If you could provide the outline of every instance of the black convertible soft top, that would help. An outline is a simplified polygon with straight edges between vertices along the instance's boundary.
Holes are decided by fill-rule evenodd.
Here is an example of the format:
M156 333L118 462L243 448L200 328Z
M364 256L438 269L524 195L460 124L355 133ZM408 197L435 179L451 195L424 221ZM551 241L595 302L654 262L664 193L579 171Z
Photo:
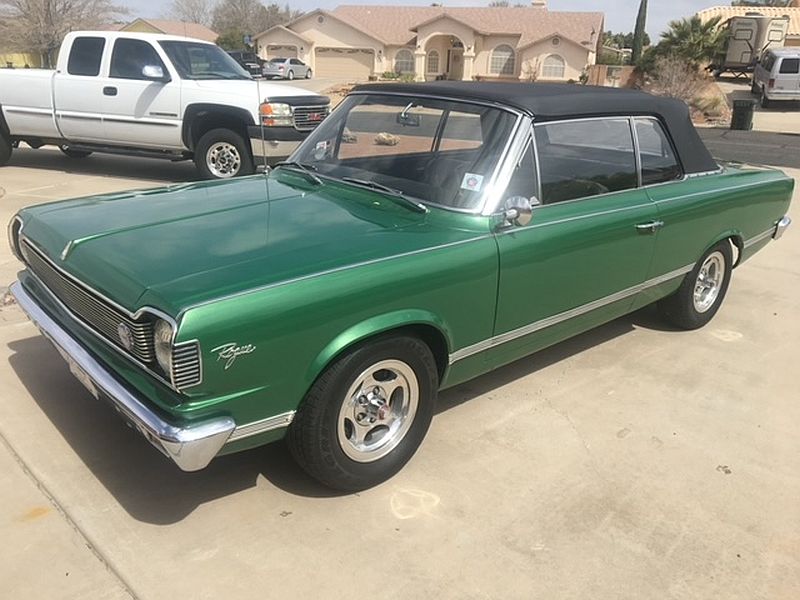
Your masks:
M680 100L652 95L642 91L571 84L488 82L437 81L424 83L409 83L366 84L355 87L352 91L390 92L414 95L430 95L483 101L515 108L532 116L535 121L559 120L572 117L603 116L655 116L663 122L670 134L686 173L701 173L717 170L718 166L704 145L691 122L688 107Z

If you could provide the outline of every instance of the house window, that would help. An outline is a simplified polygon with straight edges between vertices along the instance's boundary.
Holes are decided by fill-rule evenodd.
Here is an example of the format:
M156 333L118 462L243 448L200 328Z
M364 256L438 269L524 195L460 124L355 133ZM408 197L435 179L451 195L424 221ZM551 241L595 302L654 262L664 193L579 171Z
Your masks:
M515 70L515 56L513 48L508 45L498 45L492 52L490 62L490 73L498 75L513 75Z
M427 73L438 73L439 69L440 59L439 52L435 50L431 50L428 54L427 59Z
M400 73L414 73L415 69L414 61L414 57L410 50L402 49L397 52L395 59L395 72Z
M565 62L563 58L555 53L545 58L542 69L542 77L546 79L563 79L565 76Z

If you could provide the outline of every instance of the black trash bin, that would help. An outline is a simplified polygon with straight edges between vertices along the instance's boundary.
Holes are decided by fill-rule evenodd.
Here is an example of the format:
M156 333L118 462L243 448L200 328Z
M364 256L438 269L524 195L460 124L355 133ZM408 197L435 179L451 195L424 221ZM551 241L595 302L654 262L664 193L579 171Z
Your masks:
M733 110L731 124L730 128L733 130L752 130L753 124L753 115L756 101L751 99L745 99L741 100L733 100Z

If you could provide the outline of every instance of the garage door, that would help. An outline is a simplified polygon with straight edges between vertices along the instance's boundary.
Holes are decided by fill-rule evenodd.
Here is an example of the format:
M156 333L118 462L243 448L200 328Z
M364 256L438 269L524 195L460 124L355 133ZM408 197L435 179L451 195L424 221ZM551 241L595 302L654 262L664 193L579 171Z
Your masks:
M267 60L274 58L297 58L297 47L292 45L268 45L266 55Z
M374 59L374 52L370 50L338 48L317 48L315 52L315 75L321 77L332 77L354 79L366 79L373 73Z

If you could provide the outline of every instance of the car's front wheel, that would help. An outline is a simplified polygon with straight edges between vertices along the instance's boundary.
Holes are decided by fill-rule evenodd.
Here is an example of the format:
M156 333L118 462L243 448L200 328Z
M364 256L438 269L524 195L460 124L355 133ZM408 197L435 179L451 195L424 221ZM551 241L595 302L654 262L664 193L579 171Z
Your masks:
M245 140L240 134L232 130L219 128L208 131L198 141L195 149L194 162L203 179L226 179L242 175L248 175L254 173L254 164Z
M9 160L11 156L13 149L12 142L6 138L2 131L0 131L0 166L5 165Z
M406 336L384 337L363 345L334 362L315 382L297 412L288 433L287 439L294 458L306 472L325 485L344 491L357 491L379 484L398 472L413 455L421 443L431 423L438 387L438 373L435 360L428 346L416 338Z
M720 308L729 286L732 269L732 252L730 243L726 239L707 251L696 264L691 272L686 275L678 291L658 303L658 309L669 322L683 329L697 329L707 324Z
M310 69L308 69L306 73L306 79L311 79L312 75L312 70Z

